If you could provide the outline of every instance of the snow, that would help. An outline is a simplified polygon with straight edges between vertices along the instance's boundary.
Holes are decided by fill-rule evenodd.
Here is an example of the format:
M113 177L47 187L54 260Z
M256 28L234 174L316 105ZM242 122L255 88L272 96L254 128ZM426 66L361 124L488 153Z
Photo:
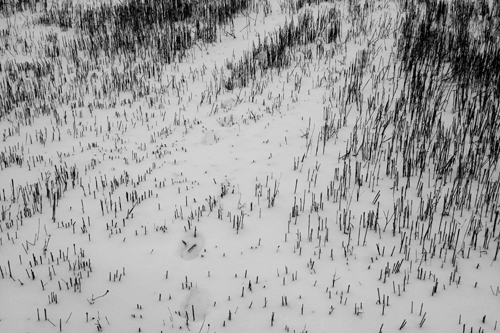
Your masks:
M500 228L492 236L499 190L489 206L460 209L458 204L442 217L445 193L453 186L453 176L438 177L432 164L425 168L419 195L419 172L403 178L402 153L394 166L387 161L391 136L401 133L389 115L376 121L368 106L370 98L383 108L388 100L392 111L403 82L397 84L396 33L378 34L383 20L391 16L394 30L401 17L394 1L370 1L372 28L365 34L359 32L362 24L353 18L346 0L303 7L318 16L324 8L336 7L342 14L342 45L324 45L336 56L307 60L304 46L298 47L291 67L262 71L249 87L214 93L212 88L231 75L227 62L237 62L257 41L300 14L279 10L286 1L271 1L272 13L250 11L234 19L234 36L221 33L218 42L190 49L185 61L162 65L161 80L140 78L152 93L131 103L90 110L87 105L132 99L132 92L112 93L101 98L91 95L105 85L113 67L122 70L122 64L103 55L88 82L84 106L74 106L61 100L55 108L59 118L33 110L30 124L16 117L22 108L0 118L3 159L18 155L24 163L2 162L0 181L1 216L0 221L0 332L273 332L392 332L397 330L434 332L495 331L500 317L500 265L495 256ZM1 17L2 27L12 33L1 40L12 44L16 38L34 43L32 53L1 46L3 92L7 78L6 63L37 60L47 40L41 37L49 31L68 39L75 35L74 30L28 24L35 15L27 11ZM352 67L363 50L371 52L361 86L362 112L355 101L345 102ZM76 65L62 53L51 91L59 95L78 89L67 69ZM487 194L485 182L474 178L469 189L473 203ZM376 157L364 160L361 142L378 138ZM441 111L444 126L451 129L457 116L449 106ZM420 218L419 206L433 199L433 224L428 217ZM499 184L496 164L488 168L489 189ZM325 114L332 123L332 135L324 142ZM406 213L393 234L394 211ZM469 226L480 221L476 247ZM388 121L385 136L379 138L375 127ZM359 167L363 185L359 186L355 174ZM35 202L35 183L42 202ZM67 172L67 184L56 180ZM353 141L358 153L348 153ZM377 216L378 226L368 225ZM137 57L137 64L148 62ZM359 34L346 40L349 33Z

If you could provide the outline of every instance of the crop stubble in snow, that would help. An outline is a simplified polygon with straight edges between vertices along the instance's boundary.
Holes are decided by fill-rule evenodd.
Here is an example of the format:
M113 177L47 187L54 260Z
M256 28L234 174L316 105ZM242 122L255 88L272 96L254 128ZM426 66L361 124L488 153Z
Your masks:
M304 1L131 1L97 4L17 2L1 3L0 129L3 135L0 156L0 332L169 332L174 331L227 332L389 332L397 330L439 332L490 332L496 330L500 311L500 275L498 256L500 245L498 164L500 149L498 77L499 5L492 1Z

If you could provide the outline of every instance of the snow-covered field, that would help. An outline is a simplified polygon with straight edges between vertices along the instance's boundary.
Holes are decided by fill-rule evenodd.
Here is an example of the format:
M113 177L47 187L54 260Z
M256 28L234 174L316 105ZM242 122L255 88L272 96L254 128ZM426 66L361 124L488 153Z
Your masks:
M500 318L500 267L499 176L500 137L499 100L500 5L492 1L302 1L298 0L140 1L80 5L69 1L47 3L5 1L0 4L0 133L0 332L397 332L493 332Z

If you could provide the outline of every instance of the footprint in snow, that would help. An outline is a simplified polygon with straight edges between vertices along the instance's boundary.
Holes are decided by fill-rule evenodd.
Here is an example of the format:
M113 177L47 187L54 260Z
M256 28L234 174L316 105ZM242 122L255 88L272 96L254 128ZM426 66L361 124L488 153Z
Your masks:
M187 235L182 238L180 242L178 252L181 257L186 260L191 260L199 256L200 253L204 247L205 242L203 237L198 234L197 237L191 235Z
M213 301L212 301L210 293L202 288L198 287L190 289L184 303L184 311L190 314L189 315L190 319L192 319L192 313L194 308L194 320L197 321L203 320L206 316L211 305Z

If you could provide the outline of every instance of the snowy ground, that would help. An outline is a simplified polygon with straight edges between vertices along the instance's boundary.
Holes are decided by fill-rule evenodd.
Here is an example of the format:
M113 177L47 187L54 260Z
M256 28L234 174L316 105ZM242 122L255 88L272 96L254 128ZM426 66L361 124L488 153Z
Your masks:
M500 317L500 264L496 257L499 241L498 209L499 179L496 163L483 166L486 179L471 179L462 203L445 202L459 174L456 163L445 176L437 174L430 156L424 171L403 177L406 159L401 152L406 137L393 139L403 132L408 140L421 140L398 128L392 120L402 82L396 46L402 4L394 1L375 1L357 10L367 13L363 24L352 17L353 2L343 1L306 6L294 14L279 7L291 1L271 2L271 12L265 13L263 0L257 10L238 16L218 42L190 49L185 60L163 65L160 74L138 80L151 88L148 95L133 100L133 93L102 92L113 67L120 71L123 64L104 55L86 80L86 87L73 85L75 65L64 52L51 60L42 54L50 31L69 41L76 32L28 23L36 14L24 12L2 17L1 74L3 91L21 89L7 86L10 63L28 61L60 61L47 80L48 90L59 96L83 95L84 107L60 97L52 115L43 115L32 109L27 117L22 105L0 119L2 167L0 173L1 225L0 234L0 332L181 332L392 332L396 331L455 332L493 332ZM308 9L316 15L335 7L342 16L342 44L309 45L313 58L308 59L306 46L293 48L293 64L287 68L262 71L250 87L216 91L216 87L251 46ZM347 99L349 81L364 49L367 61L357 98ZM452 111L452 98L439 112L444 129L453 129L458 113ZM427 153L440 138L435 135L422 145ZM317 45L334 54L318 58ZM379 107L391 110L380 119ZM29 98L42 100L48 96L35 96L34 89ZM28 74L22 80L35 81L37 76Z

